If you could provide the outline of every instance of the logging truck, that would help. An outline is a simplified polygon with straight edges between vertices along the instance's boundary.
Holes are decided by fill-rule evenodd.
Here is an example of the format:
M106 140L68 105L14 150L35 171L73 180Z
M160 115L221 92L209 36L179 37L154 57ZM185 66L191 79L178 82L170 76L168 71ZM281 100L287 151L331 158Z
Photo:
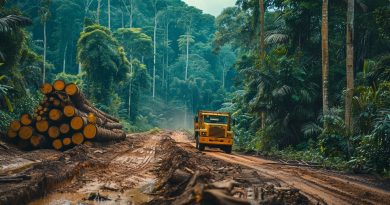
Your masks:
M231 129L231 117L230 113L225 112L205 111L198 111L198 113L194 119L194 132L196 143L196 148L202 152L206 146L209 147L219 148L223 150L223 151L227 153L231 153L232 149L233 141L233 133Z

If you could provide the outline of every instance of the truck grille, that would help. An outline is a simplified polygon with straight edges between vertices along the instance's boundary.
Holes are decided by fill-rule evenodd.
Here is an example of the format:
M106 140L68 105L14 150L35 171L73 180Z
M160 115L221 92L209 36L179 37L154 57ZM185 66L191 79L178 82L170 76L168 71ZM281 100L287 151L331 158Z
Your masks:
M225 137L225 129L220 127L210 127L209 130L209 136L212 137Z

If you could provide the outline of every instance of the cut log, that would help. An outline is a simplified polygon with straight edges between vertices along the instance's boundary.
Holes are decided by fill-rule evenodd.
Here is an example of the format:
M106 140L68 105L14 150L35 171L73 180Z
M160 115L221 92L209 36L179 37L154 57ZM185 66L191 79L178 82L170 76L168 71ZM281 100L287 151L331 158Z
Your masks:
M120 123L106 122L108 123L104 124L104 127L111 130L112 129L119 129L119 130L123 128L123 127Z
M48 130L48 136L53 139L55 139L59 137L60 133L60 131L58 127L56 126L51 126Z
M55 121L57 121L61 119L62 113L59 109L51 109L49 112L49 119Z
M79 92L78 86L77 85L73 83L70 83L66 85L65 90L66 94L70 96L73 96Z
M57 99L56 98L53 102L53 105L57 107L61 106L61 101Z
M84 138L83 134L78 132L79 133L74 133L72 136L72 140L73 144L78 145L82 144L84 140Z
M95 127L97 128L97 132L95 138L96 140L101 141L109 141L122 140L126 138L126 134L124 132L122 133L117 133L113 131L105 129L100 127Z
M69 106L65 106L63 110L64 115L67 117L71 117L75 116L75 111L76 113L74 106L68 105Z
M21 117L20 121L22 125L28 126L29 125L32 123L32 119L30 115L31 114L22 114Z
M29 126L22 126L19 131L18 134L21 139L26 140L30 139L32 135L34 130L33 127Z
M42 120L37 122L36 121L35 127L38 132L43 133L47 131L49 127L49 124L47 120Z
M53 148L57 150L61 150L63 146L62 141L61 139L56 139L54 140L53 140L52 144Z
M83 128L87 123L87 122L86 118L80 116L76 116L71 119L70 125L73 130L79 130Z
M65 82L62 80L56 80L53 84L53 86L56 91L60 91L64 90L65 86Z
M67 137L63 139L62 142L64 146L68 146L71 145L72 141L71 138Z
M46 142L45 138L41 135L33 135L30 139L30 141L31 145L35 148L43 148L46 143Z
M20 121L16 120L14 122L13 120L10 124L10 129L16 132L19 131L19 130L21 126L21 125Z
M47 94L51 93L53 91L53 87L52 85L48 83L45 83L40 87L40 91L44 94L46 95Z
M42 120L42 116L37 116L36 119L37 121L41 121Z
M68 117L72 117L77 116L86 117L87 119L87 115L81 111L75 108L74 106L70 105L65 105L63 111L65 116Z
M8 129L7 132L7 136L12 139L16 138L18 134L18 131L15 131L11 129Z
M94 124L89 124L85 126L83 130L83 133L86 139L92 139L96 137L97 131L97 126Z
M119 122L119 120L112 116L108 114L93 107L93 106L84 96L79 90L77 86L76 85L71 83L67 85L68 89L65 89L65 92L71 97L72 101L76 106L78 109L84 112L88 113L92 113L96 115L97 117L105 119L105 118L111 121L115 122Z
M97 118L95 114L91 113L89 113L87 117L88 122L94 124L98 123L97 122Z
M43 110L43 106L41 105L39 105L37 109L37 110L41 111L39 110Z
M62 134L66 134L70 131L70 127L69 124L65 123L63 123L62 125L61 123L59 130L60 128L60 133Z

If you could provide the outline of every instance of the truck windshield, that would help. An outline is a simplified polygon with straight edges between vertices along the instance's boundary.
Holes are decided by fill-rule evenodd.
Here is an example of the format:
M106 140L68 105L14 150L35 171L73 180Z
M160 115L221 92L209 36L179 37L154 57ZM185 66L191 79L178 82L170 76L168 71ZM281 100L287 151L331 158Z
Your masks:
M220 116L208 115L204 115L204 122L207 123L225 124L227 124L227 116Z

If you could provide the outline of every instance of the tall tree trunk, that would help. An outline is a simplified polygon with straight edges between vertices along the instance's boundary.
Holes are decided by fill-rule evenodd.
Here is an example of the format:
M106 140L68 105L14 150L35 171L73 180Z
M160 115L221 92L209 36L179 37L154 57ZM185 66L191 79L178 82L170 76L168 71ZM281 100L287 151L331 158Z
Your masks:
M124 14L122 10L121 13L121 28L124 28Z
M265 25L264 27L265 21L265 17L264 19L265 13L264 4L264 0L259 0L260 21L260 55L261 63L262 65L265 58ZM266 115L265 111L262 111L261 114L261 128L265 129Z
M184 119L183 124L184 122L184 129L188 128L186 127L187 125L187 101L185 101L184 114Z
M97 0L98 4L97 6L96 19L97 24L100 24L100 12L101 0Z
M133 8L134 8L133 4L133 0L130 0L130 12L129 16L130 20L129 18L130 22L128 23L130 24L130 28L134 27L133 26Z
M259 0L260 18L260 49L261 61L263 61L265 56L265 30L264 26L265 22L264 18L265 14L264 4L264 0Z
M185 75L185 80L186 82L188 78L188 74L189 58L189 33L187 33L186 42L186 60Z
M132 79L130 79L129 89L128 98L128 118L130 121L131 115L131 104L132 88Z
M345 123L347 131L350 135L353 131L352 112L352 103L354 84L354 47L353 43L354 35L354 4L355 4L354 0L348 0L347 14L346 37L346 71L347 85L347 89L345 99Z
M87 16L89 9L90 5L92 4L93 0L86 0L85 3L84 12L84 16L83 20L85 20ZM79 61L78 66L78 74L82 73L81 72L81 64ZM83 21L83 31L85 31L85 24Z
M66 57L68 45L68 42L67 42L64 50L63 59L63 73L66 73Z
M156 41L157 23L157 7L156 9L157 0L155 0L155 9L154 22L154 26L153 43L153 86L152 94L153 100L155 97L155 92L156 74Z
M222 89L225 90L225 74L226 64L224 58L222 61L223 66L222 75Z
M47 37L46 30L47 14L46 12L44 19L45 18L44 22L43 23L44 42L44 46L43 63L43 73L42 82L45 83L46 73L46 61L47 45Z
M107 11L108 15L108 29L111 30L111 11L110 13L111 8L109 7L111 7L110 0L108 0L107 4L108 2L108 13Z
M328 80L329 70L328 39L328 0L323 0L322 11L322 25L321 29L322 45L322 88L323 108L323 112L324 114L328 112L329 108L328 95L328 84L329 84Z

